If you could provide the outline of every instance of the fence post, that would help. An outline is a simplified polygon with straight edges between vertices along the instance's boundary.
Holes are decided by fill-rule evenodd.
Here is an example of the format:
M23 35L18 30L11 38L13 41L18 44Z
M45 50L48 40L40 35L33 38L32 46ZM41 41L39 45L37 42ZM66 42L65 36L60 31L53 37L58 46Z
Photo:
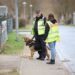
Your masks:
M0 50L1 52L2 44L2 39L1 41L2 37L2 28L1 19L0 22Z

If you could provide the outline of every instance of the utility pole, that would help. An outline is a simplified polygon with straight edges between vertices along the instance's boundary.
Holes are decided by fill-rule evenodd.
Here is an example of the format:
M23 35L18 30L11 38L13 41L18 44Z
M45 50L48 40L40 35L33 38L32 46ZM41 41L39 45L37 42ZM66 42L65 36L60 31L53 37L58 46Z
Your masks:
M24 10L24 19L26 19L26 4L28 3L24 2L21 4L23 4Z
M15 16L16 20L16 41L18 41L18 29L19 25L18 20L18 0L15 0L15 9L16 7L15 12L15 14L16 18Z
M21 4L23 4L24 14L24 21L26 21L26 4L28 3L24 2Z
M30 4L30 23L32 26L32 4Z

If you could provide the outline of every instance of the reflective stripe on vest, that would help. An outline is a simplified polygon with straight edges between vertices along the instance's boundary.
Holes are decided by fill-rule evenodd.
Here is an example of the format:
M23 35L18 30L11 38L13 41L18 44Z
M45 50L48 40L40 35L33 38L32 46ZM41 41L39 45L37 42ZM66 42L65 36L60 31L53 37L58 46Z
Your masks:
M58 27L57 23L52 25L51 23L49 24L49 22L47 22L51 28L50 29L48 36L46 40L46 42L47 42L59 41L60 40L59 35Z

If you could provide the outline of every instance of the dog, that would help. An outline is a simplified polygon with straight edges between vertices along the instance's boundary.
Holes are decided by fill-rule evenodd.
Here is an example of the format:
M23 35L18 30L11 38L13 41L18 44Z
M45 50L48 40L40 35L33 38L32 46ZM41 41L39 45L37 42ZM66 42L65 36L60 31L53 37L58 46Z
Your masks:
M39 46L36 47L38 48L35 47L36 41L31 39L28 37L24 37L24 41L26 44L26 46L29 46L31 52L30 59L33 59L34 52L39 50L41 47ZM51 59L50 58L50 54L49 56L48 49L50 48L46 47L46 52L47 60ZM40 45L39 43L38 45Z

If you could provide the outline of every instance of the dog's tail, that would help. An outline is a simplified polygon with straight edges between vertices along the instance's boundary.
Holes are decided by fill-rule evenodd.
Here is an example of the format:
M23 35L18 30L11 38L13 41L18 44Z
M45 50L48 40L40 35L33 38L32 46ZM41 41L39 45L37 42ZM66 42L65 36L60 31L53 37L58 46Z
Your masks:
M46 48L50 50L49 46L47 45L46 44Z

